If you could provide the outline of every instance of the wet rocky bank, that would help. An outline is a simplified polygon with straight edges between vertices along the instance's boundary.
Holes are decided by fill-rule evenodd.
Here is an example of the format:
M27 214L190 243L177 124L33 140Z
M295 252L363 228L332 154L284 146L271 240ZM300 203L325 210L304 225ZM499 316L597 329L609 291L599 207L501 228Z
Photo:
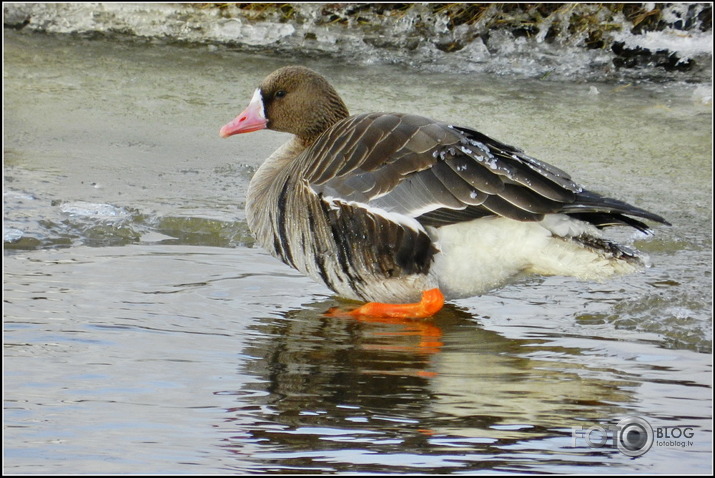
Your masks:
M225 48L297 58L317 55L363 64L397 64L428 71L480 72L543 78L602 80L615 79L637 79L707 81L711 75L712 51L712 3L706 3L282 3L19 3L3 5L4 27L50 33L98 35L207 44L214 48Z

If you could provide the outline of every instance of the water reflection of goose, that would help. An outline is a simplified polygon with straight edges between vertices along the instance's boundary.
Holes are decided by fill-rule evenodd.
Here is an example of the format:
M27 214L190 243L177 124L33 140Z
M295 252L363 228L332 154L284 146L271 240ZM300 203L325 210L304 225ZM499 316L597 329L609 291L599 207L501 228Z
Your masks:
M643 264L636 251L602 238L599 229L620 224L648 232L648 227L635 217L668 224L662 217L626 203L584 190L565 172L473 130L413 115L378 113L349 116L347 108L332 86L319 74L303 67L284 67L269 75L259 86L246 110L220 130L223 137L267 128L291 133L295 136L266 160L252 179L246 203L247 220L259 243L275 256L347 298L372 302L354 310L355 315L426 317L433 315L449 299L478 295L523 272L551 275L567 275L592 279L635 270Z
M233 410L249 442L261 444L264 460L272 459L269 450L280 450L272 463L289 466L309 460L306 451L319 458L332 450L348 447L357 455L362 448L374 453L423 453L427 448L433 453L497 453L497 448L520 442L527 449L540 446L540 440L559 440L558 446L571 446L567 428L623 414L622 405L632 401L631 391L638 386L624 379L614 380L612 372L585 364L579 348L550 344L544 339L510 339L481 326L470 313L448 304L440 313L440 319L421 337L415 324L423 321L359 320L325 316L321 313L335 301L325 301L304 306L281 317L266 317L251 325L251 344L245 351L247 359L242 363L240 374L254 378L237 394L238 406ZM574 459L593 450L568 449Z

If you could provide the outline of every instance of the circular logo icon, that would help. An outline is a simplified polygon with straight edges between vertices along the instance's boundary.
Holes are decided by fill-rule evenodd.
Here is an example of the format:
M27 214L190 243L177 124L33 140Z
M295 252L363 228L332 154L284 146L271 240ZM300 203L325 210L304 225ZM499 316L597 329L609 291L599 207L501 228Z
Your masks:
M654 434L651 426L645 419L638 417L628 417L623 419L618 423L616 441L619 451L628 456L635 457L645 454L653 445Z

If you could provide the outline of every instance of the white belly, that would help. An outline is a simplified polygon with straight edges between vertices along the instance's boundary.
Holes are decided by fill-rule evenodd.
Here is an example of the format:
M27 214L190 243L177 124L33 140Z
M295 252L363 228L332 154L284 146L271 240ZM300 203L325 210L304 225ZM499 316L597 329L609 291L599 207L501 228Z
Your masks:
M504 284L516 275L524 272L537 274L574 276L582 279L599 280L614 274L633 272L638 267L630 263L612 258L569 240L568 237L584 233L599 236L599 231L589 224L560 215L550 215L540 222L521 222L499 217L489 217L443 227L431 230L441 251L436 257L432 272L439 282L439 287L448 299L463 298L481 294Z

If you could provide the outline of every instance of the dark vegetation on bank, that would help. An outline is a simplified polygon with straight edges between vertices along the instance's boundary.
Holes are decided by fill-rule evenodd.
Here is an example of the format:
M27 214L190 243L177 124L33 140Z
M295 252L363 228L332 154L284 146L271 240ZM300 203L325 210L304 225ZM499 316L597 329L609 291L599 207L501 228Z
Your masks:
M642 3L434 3L426 4L402 3L323 3L319 18L308 18L299 3L203 3L198 8L219 8L227 15L240 15L251 21L312 22L316 25L333 24L366 29L383 24L388 19L397 19L420 9L414 28L416 33L429 34L432 22L443 21L451 32L463 25L471 26L465 34L453 39L435 43L436 47L445 52L459 51L478 36L488 47L490 33L496 30L506 30L516 38L541 36L545 43L562 42L589 49L608 49L615 54L614 66L631 68L650 63L670 71L674 70L687 71L695 65L692 59L682 59L668 50L653 51L643 48L629 48L621 41L614 41L608 33L622 30L625 20L632 25L629 32L635 35L668 29L703 32L712 30L712 4L692 4L674 13L667 3L646 4Z
M703 34L712 30L712 3L578 3L197 3L123 4L119 3L3 4L4 27L46 32L162 40L177 42L222 44L245 51L294 56L320 54L344 59L364 45L378 58L392 63L431 62L463 57L469 62L483 63L502 58L521 60L528 49L537 63L550 61L565 50L591 52L578 60L579 71L605 78L620 70L626 76L696 80L708 79L711 75L712 52L702 47L693 51L676 45L708 41ZM655 32L667 42L645 41ZM559 70L555 65L541 70ZM509 69L508 61L499 65Z

